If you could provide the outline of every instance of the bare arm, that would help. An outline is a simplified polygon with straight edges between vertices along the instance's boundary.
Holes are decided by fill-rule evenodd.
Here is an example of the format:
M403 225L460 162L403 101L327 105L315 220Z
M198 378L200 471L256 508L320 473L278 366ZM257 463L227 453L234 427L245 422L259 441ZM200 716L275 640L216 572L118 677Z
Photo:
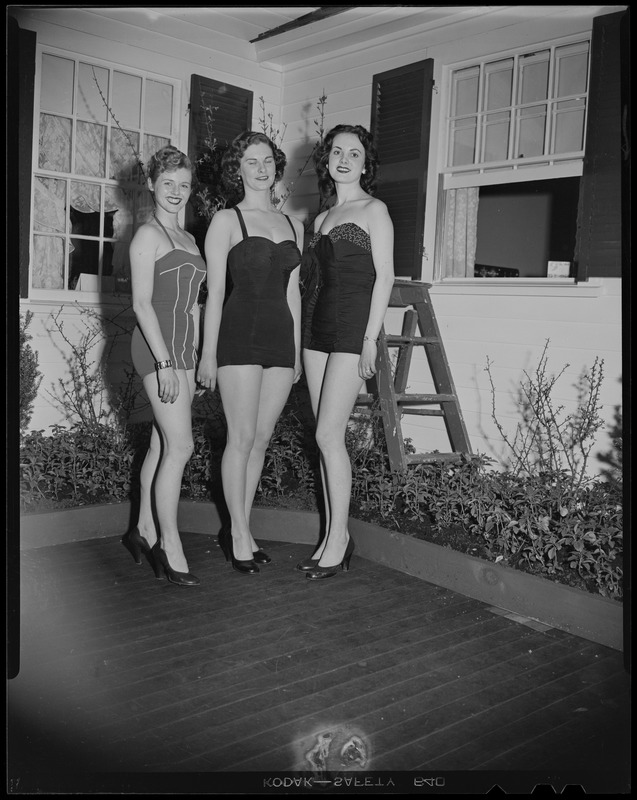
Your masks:
M222 210L214 214L207 232L205 242L205 258L207 266L207 284L208 292L204 317L202 350L197 373L197 380L202 386L213 390L216 384L218 336L226 287L227 258L229 254L232 229L230 211Z
M294 379L295 383L300 377L302 372L301 345L301 300L299 280L300 274L300 265L291 273L287 291L287 301L291 311L294 323L295 360ZM298 220L292 219L295 229L300 251L303 247L304 231L302 224Z
M359 366L359 373L363 379L376 373L377 340L381 330L387 310L394 282L394 265L393 261L394 235L393 225L385 204L378 200L372 200L367 213L373 260L376 277L371 299L370 309Z
M160 328L155 310L152 304L155 264L158 248L157 232L150 225L143 225L138 230L130 244L131 277L133 308L140 328L156 362L166 361L171 358ZM158 393L163 402L175 402L179 393L179 380L173 367L157 370L158 386Z

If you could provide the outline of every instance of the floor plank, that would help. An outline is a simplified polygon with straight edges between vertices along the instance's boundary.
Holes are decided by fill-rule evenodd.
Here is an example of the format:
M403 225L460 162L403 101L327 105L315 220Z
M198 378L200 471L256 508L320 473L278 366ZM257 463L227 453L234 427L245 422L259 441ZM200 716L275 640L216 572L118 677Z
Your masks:
M343 770L337 750L359 740L364 744L365 770L397 775L427 772L502 774L538 769L584 772L595 762L598 775L607 770L622 780L628 764L629 682L620 653L554 629L538 630L495 612L482 603L354 555L350 571L323 582L311 582L293 568L308 548L283 542L267 543L274 561L255 576L240 575L226 563L214 537L185 533L183 538L191 569L202 580L199 587L183 588L156 579L148 563L136 566L116 536L24 551L21 557L21 666L8 688L9 770L12 776L34 775L40 792L53 780L69 780L71 765L79 776L95 773L127 776L129 788L138 774L163 777L165 788L175 776L280 774L313 773L313 749L322 733L332 736L327 766Z

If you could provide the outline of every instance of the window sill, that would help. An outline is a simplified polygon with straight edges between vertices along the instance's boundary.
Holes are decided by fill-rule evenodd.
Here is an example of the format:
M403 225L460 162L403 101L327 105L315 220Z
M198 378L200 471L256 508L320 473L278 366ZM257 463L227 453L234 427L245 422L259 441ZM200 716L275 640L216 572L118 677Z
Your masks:
M432 284L430 294L456 294L465 293L475 295L555 296L568 297L595 297L603 295L605 290L603 281L599 279L592 279L586 282L576 283L574 279L536 278L447 278L442 281Z
M32 289L28 298L23 298L22 302L32 305L65 306L78 306L113 307L125 308L133 305L131 294L110 294L98 292L61 290L57 291L39 289L39 290Z

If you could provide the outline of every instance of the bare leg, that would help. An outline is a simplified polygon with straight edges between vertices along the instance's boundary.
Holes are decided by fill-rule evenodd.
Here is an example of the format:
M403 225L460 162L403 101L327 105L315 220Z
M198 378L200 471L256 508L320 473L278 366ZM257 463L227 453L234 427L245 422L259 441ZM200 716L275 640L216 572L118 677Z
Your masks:
M326 502L329 507L329 526L318 566L333 566L340 563L349 539L348 528L349 509L351 494L351 465L345 443L346 428L354 405L363 382L358 374L359 355L340 353L331 353L325 363L324 354L306 350L306 372L308 376L308 386L315 390L323 363L323 376L318 407L316 439L322 455L324 483L326 491Z
M249 525L252 506L263 469L266 451L275 427L287 400L293 383L293 370L285 368L271 367L263 371L256 426L253 443L249 456L246 469L245 498L245 517ZM250 531L250 537L254 552L258 547Z
M189 572L177 526L178 505L181 492L181 483L184 469L193 452L191 405L195 390L194 371L176 370L180 383L180 394L174 403L162 403L157 395L156 375L152 374L144 377L144 385L150 400L155 418L155 423L163 448L155 474L152 496L160 529L159 534L162 547L173 570L180 572Z
M153 422L149 448L144 459L140 473L140 506L137 527L141 535L152 547L158 538L153 517L152 502L152 485L158 466L161 454L161 439L155 422Z
M304 350L303 355L305 375L315 420L318 419L318 411L325 372L329 356L319 351L309 350ZM312 556L313 560L320 558L326 544L330 526L330 511L326 477L323 459L321 455L319 465L323 492L325 520L325 535Z

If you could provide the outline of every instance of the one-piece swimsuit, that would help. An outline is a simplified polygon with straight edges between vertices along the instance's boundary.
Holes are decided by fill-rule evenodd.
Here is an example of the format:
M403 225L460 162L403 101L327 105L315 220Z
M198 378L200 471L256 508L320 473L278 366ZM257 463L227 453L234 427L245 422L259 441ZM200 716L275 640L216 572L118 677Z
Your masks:
M296 355L293 318L287 299L287 290L291 274L301 261L301 255L296 240L296 232L290 219L285 215L294 234L294 240L274 242L263 236L249 236L241 211L235 208L244 238L230 249L227 261L227 279L230 289L223 307L218 339L217 367L252 364L267 367L279 367L294 368Z
M371 249L370 235L356 224L348 222L335 226L326 234L318 232L312 237L303 262L302 279L304 287L303 298L303 347L328 353L337 352L360 354L370 311L371 298L376 276Z
M153 291L151 303L155 311L166 347L175 369L193 370L196 366L198 333L196 319L191 312L196 304L200 287L206 275L205 262L201 255L195 254L175 246L168 232L159 220L154 218L169 239L172 249L155 261ZM158 360L152 352L138 324L133 331L131 343L131 356L135 370L142 377L155 371L155 364Z

